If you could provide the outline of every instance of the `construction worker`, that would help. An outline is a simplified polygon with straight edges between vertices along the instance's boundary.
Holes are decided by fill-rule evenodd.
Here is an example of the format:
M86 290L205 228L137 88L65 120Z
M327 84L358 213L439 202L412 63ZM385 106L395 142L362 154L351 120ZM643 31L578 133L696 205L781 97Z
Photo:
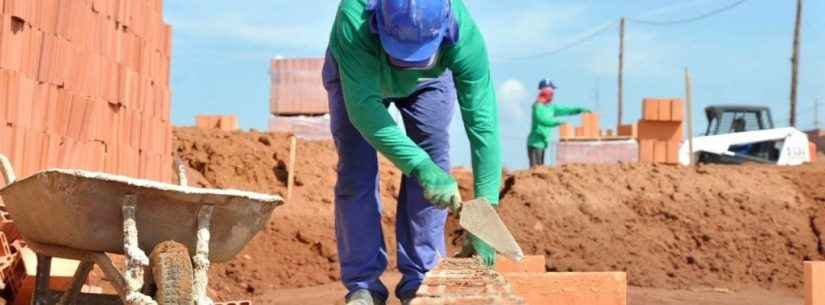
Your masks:
M563 123L558 117L573 115L590 112L588 109L579 107L569 107L553 103L556 86L550 79L542 79L539 84L539 93L535 102L532 107L532 119L531 128L527 142L527 147L529 163L530 168L544 165L545 161L545 152L549 144L551 130Z
M379 278L386 269L388 258L381 226L381 207L379 199L377 150L395 164L404 174L398 199L396 226L398 268L404 274L394 293L406 304L413 298L425 275L446 253L444 230L448 209L455 211L460 208L461 200L456 181L449 173L449 126L458 103L471 147L475 195L497 206L501 179L500 139L496 100L485 43L462 0L341 0L331 34L323 74L324 83L329 97L331 128L339 158L335 199L335 224L342 280L349 292L346 298L349 305L385 304L389 293ZM476 237L470 236L470 246L489 266L495 263L495 251ZM400 110L406 135L386 111L389 104L394 104Z

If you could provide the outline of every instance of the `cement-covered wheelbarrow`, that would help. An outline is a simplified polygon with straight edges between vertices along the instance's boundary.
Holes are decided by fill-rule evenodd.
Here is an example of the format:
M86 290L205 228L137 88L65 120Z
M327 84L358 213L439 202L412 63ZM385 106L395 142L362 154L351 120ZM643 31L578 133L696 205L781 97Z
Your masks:
M110 304L145 305L211 305L212 301L207 296L207 275L210 261L220 262L230 260L267 224L274 208L284 202L280 197L232 190L218 190L187 187L185 176L178 163L181 186L87 171L55 169L44 171L17 182L7 158L0 155L1 168L9 184L0 190L0 194L25 242L37 253L38 265L33 305L57 304L68 305ZM75 259L81 261L69 289L63 294L49 290L51 257ZM116 289L118 296L85 295L79 292L95 263L99 266ZM121 274L105 253L125 254L126 270ZM144 251L151 251L151 258Z

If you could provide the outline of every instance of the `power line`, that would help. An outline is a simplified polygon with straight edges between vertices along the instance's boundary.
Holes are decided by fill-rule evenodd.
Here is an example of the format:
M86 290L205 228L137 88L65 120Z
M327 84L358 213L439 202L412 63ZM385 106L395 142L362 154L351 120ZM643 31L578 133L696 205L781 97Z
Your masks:
M615 21L607 24L601 27L597 28L589 34L577 40L571 42L565 45L555 49L531 55L518 57L503 58L501 59L514 61L521 60L527 60L534 59L551 56L566 50L577 46L593 39L616 26L619 22Z
M694 22L700 20L719 14L737 7L748 0L739 0L729 5L700 15L687 18L665 21L657 21L636 19L632 18L627 18L632 22L656 26L666 26L687 23Z

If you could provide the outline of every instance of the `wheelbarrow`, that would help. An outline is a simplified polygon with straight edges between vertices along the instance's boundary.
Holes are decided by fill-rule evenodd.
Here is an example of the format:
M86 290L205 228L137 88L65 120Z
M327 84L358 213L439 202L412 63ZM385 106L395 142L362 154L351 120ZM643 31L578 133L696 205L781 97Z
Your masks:
M50 169L18 181L6 157L0 155L1 168L8 184L0 193L25 242L37 255L37 270L33 299L33 305L66 305L115 304L138 305L209 305L213 303L207 296L208 269L211 261L222 262L232 259L268 222L272 211L284 202L280 197L233 190L222 190L188 187L182 164L177 163L180 186L101 173L78 170ZM69 288L63 293L50 290L49 283L52 256L80 261ZM95 295L81 293L81 289L95 263L99 266L115 288L117 295ZM125 272L121 273L105 253L124 254L126 263ZM169 244L179 246L176 251L163 251ZM150 258L144 250L153 251Z

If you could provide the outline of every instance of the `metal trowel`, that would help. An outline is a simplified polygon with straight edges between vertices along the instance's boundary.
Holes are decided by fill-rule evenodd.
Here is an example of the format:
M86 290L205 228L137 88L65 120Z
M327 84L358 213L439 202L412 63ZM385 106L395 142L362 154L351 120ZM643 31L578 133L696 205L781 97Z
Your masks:
M510 259L516 261L521 261L524 257L523 251L499 216L495 209L490 205L486 199L476 199L463 203L459 214L459 224L466 230L488 244L501 254Z

